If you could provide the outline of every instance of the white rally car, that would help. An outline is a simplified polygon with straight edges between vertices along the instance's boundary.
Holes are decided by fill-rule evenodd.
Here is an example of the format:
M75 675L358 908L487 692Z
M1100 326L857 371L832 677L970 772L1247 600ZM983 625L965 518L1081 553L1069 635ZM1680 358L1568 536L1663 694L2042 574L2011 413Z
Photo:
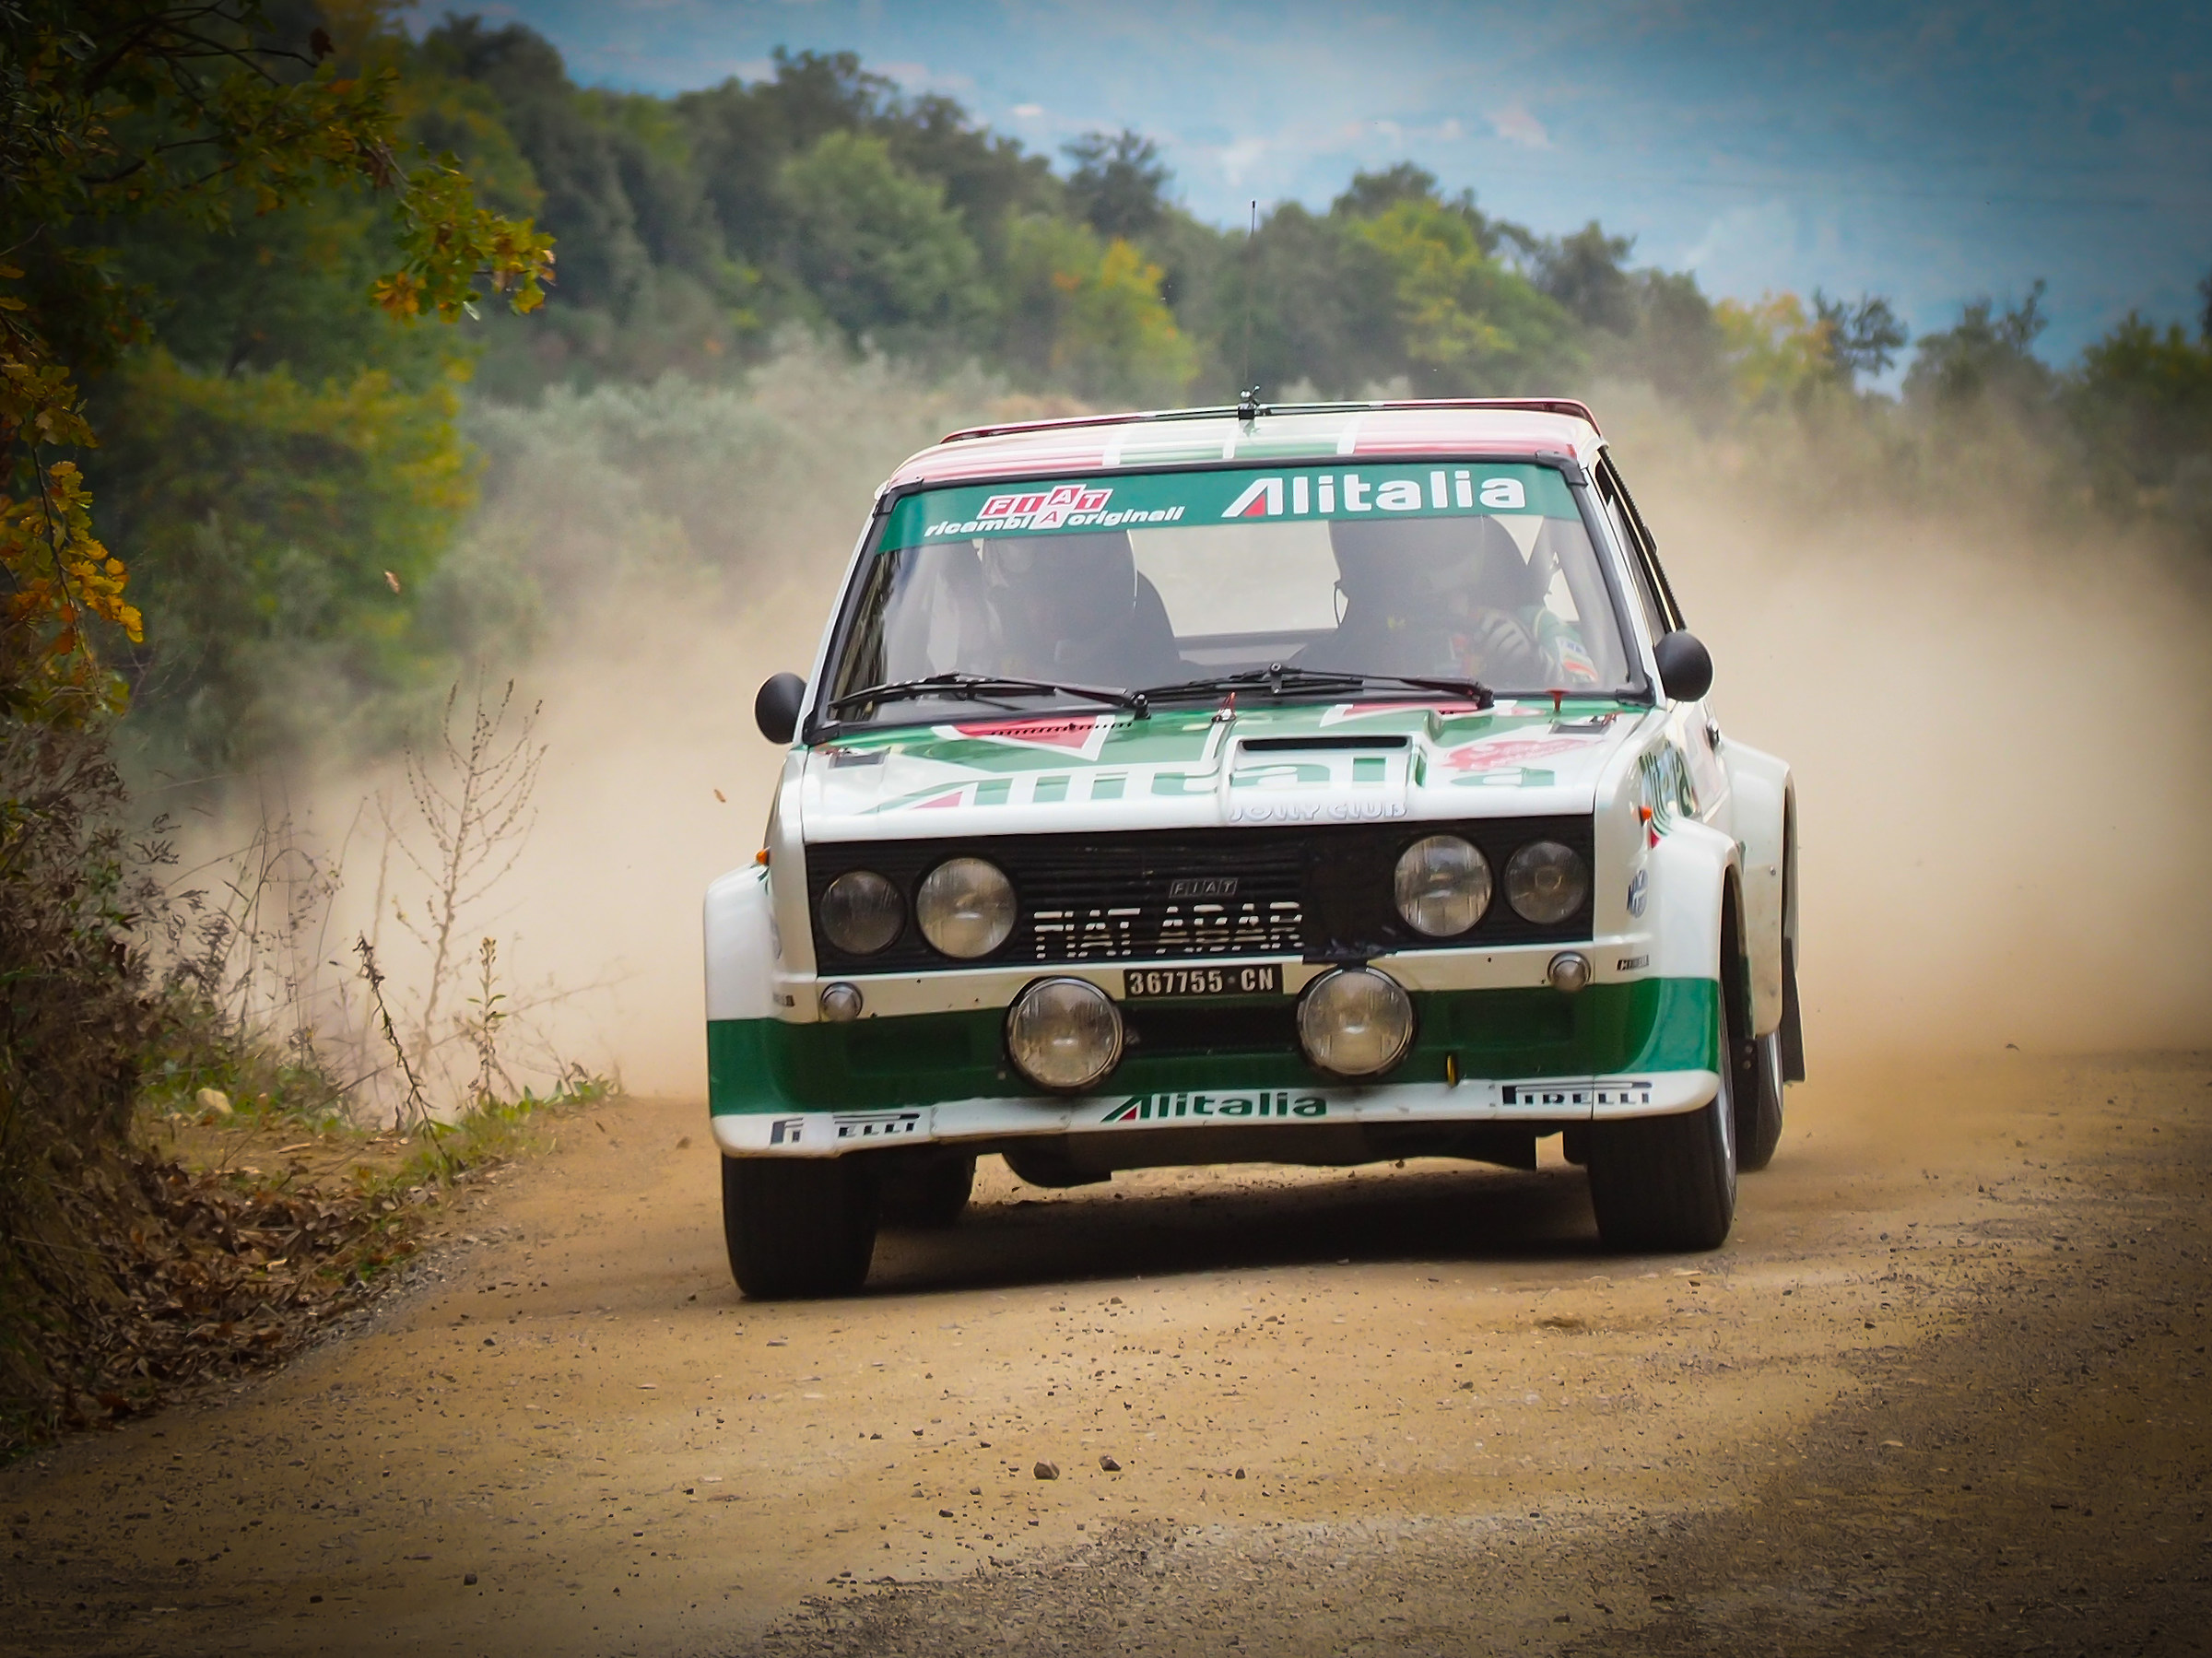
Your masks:
M1027 1182L1074 1186L1136 1167L1241 1161L1330 1165L1436 1155L1530 1169L1547 1135L1586 1169L1601 1235L1618 1250L1711 1250L1729 1232L1739 1170L1763 1166L1779 1138L1784 1083L1803 1076L1795 984L1794 798L1786 765L1722 735L1704 700L1712 673L1587 407L1547 400L1220 408L964 430L907 461L879 492L809 678L776 675L756 700L762 733L789 747L761 852L710 888L704 917L711 1099L733 1273L750 1296L841 1293L863 1283L878 1223L948 1225L967 1203L978 1154L996 1152Z

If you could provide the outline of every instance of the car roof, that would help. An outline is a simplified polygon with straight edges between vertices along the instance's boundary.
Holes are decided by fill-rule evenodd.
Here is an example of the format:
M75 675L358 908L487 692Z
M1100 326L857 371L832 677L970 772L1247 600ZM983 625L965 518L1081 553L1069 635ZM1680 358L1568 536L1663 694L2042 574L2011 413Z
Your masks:
M910 457L893 474L884 489L997 477L1032 477L1246 460L1255 464L1331 459L1374 460L1464 455L1502 460L1563 453L1594 466L1604 440L1587 406L1566 398L1387 402L1182 409L1026 422L962 429Z

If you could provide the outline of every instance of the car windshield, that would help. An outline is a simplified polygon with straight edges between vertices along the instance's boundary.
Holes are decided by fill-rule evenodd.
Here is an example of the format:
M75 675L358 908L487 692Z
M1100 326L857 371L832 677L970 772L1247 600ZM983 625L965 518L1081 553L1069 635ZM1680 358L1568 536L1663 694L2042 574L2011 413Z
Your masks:
M922 491L898 500L863 578L830 687L834 716L844 722L932 720L947 706L1030 709L1097 703L1099 691L1146 691L1167 702L1239 694L1313 700L1366 693L1407 696L1406 678L1477 683L1497 694L1612 695L1633 678L1599 560L1566 482L1555 468L1532 464L1426 464L1262 471L1212 470Z

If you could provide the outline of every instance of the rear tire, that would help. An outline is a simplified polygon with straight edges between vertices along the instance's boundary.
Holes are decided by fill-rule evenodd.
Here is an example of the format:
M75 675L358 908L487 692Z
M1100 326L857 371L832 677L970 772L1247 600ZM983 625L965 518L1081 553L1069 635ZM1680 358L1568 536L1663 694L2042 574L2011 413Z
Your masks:
M1719 1087L1713 1099L1694 1111L1591 1123L1588 1178L1601 1237L1607 1249L1626 1252L1682 1252L1715 1250L1726 1240L1734 1217L1736 1174L1734 1045L1727 995L1719 996Z
M881 1217L885 1225L925 1230L942 1230L955 1226L971 1199L977 1159L971 1152L924 1156L886 1171L882 1183Z
M879 1209L877 1173L864 1157L829 1158L724 1158L723 1190L725 1239L733 1276L744 1294L754 1299L828 1297L853 1293L865 1283L876 1236Z
M1756 1172L1768 1167L1778 1146L1783 1125L1783 1055L1780 1031L1756 1039L1748 1077L1740 1078L1737 1103L1737 1166L1740 1171Z

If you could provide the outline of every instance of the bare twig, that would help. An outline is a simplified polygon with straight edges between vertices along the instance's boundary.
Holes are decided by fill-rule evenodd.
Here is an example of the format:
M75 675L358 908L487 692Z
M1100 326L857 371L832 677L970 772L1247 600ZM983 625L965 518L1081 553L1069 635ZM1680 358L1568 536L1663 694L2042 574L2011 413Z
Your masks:
M397 1033L382 995L383 976L376 966L374 949L365 935L357 937L356 952L361 958L363 974L385 1039L393 1050L406 1087L406 1103L394 1118L394 1130L406 1128L405 1112L411 1108L418 1123L435 1137L436 1127L419 1081Z
M454 971L453 947L466 914L513 866L524 850L535 820L532 799L546 747L533 739L541 704L531 707L510 739L506 735L515 688L510 680L493 702L479 683L466 740L455 739L453 721L460 686L448 692L435 754L410 745L406 750L406 776L417 819L429 845L419 853L382 807L391 844L429 886L429 902L418 918L395 906L394 913L431 956L420 1017L426 1040L435 1033L440 1007Z

